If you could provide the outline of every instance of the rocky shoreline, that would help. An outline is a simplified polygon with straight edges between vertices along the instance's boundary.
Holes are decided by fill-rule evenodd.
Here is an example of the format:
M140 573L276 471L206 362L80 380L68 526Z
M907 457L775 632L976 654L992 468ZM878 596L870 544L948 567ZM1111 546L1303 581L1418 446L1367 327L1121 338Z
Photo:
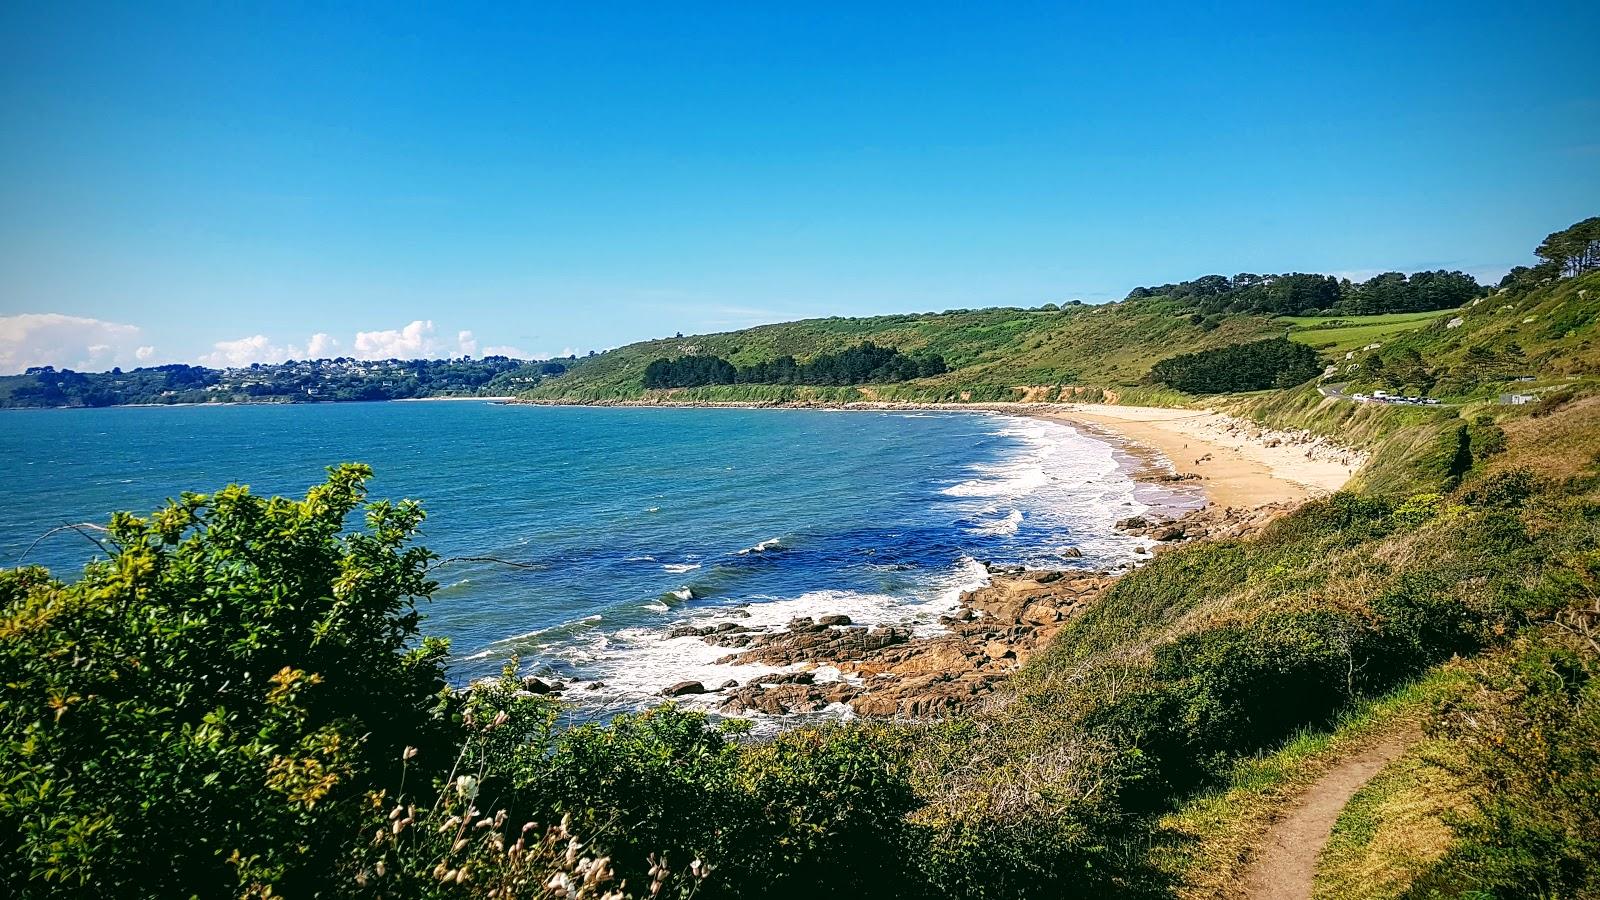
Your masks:
M749 614L735 609L710 624L679 626L670 636L696 638L728 652L716 663L759 666L776 671L715 684L684 680L661 691L662 697L681 698L726 715L808 716L843 706L856 716L922 719L940 716L988 703L1002 684L1070 620L1097 601L1125 572L1165 549L1197 540L1247 538L1301 504L1303 496L1235 507L1213 503L1194 508L1181 498L1212 493L1211 476L1175 470L1173 455L1125 435L1119 423L1072 419L1075 404L1040 402L927 403L865 400L847 403L811 401L678 401L664 396L645 399L597 401L580 405L615 407L786 409L986 412L1042 418L1082 429L1112 445L1124 470L1137 481L1162 485L1173 493L1166 505L1116 523L1119 531L1148 540L1148 554L1112 570L1039 570L987 565L989 584L963 593L953 614L940 618L941 632L921 635L902 625L862 626L839 614L796 619L781 627L755 628L740 619ZM1206 441L1250 440L1312 459L1341 456L1347 463L1356 452L1309 432L1278 432L1241 420L1215 414L1196 441L1196 467L1204 469L1211 452ZM509 402L533 405L573 405L559 401L517 400Z
M796 619L780 630L759 630L732 619L699 627L683 626L672 632L675 637L693 637L732 651L718 663L767 665L789 670L713 686L689 680L663 690L664 696L714 695L714 709L729 715L758 713L775 716L818 713L835 704L845 705L857 716L925 719L968 709L989 700L1001 683L1053 637L1070 619L1094 603L1124 573L1112 571L1044 570L989 566L990 584L962 593L956 612L940 619L946 632L918 637L906 628L888 625L866 628L841 615ZM1118 524L1122 530L1154 540L1154 552L1196 540L1249 537L1295 506L1281 503L1248 509L1206 507L1173 519L1133 517Z

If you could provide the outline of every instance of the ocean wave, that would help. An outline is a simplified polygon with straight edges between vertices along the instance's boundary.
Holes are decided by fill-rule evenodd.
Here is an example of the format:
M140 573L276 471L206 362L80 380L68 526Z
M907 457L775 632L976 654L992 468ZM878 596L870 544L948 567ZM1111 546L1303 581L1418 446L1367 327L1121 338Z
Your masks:
M684 563L682 564L663 564L662 569L671 573L682 573L692 571L701 568L701 564L695 563Z
M973 530L983 534L998 535L1009 535L1014 534L1018 531L1024 520L1024 515L1021 510L1012 508L1001 518L981 521L973 526Z
M967 469L967 478L945 487L940 493L965 512L963 526L969 533L991 539L1018 536L1014 546L995 548L1014 562L1030 563L1057 559L1047 544L1067 536L1086 557L1108 561L1130 558L1136 549L1134 540L1113 528L1116 520L1148 511L1138 485L1125 473L1112 445L1089 436L1064 423L1020 417L994 417L994 435L1013 443L1014 447L1003 461L974 464Z
M738 551L738 555L744 555L765 553L784 549L780 538L772 538L761 541L751 547Z

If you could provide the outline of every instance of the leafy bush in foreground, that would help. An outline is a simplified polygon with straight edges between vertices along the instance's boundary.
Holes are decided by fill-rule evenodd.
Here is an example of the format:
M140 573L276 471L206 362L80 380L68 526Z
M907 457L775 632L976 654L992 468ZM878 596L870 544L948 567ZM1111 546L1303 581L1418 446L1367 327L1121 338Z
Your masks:
M557 730L558 702L521 691L514 674L457 694L445 687L443 642L419 637L415 600L431 594L430 553L409 543L424 515L415 503L370 503L363 530L346 532L346 520L363 502L369 469L349 464L298 501L254 496L241 486L182 498L147 518L117 514L107 531L109 559L90 562L77 582L64 585L35 567L0 574L0 884L18 896L589 896L807 896L894 891L913 804L898 744L871 728L801 729L763 743L744 742L699 714L666 707L596 725Z
M430 593L426 551L405 545L423 518L416 505L376 503L367 508L365 532L343 534L345 518L363 501L366 467L345 465L300 501L258 498L239 486L208 496L187 494L146 519L119 513L109 524L110 559L91 563L77 582L62 585L37 568L0 572L0 761L0 882L77 892L174 896L229 894L237 884L269 884L290 893L307 894L327 876L353 832L368 785L393 775L408 744L440 755L444 644L418 643L413 598Z

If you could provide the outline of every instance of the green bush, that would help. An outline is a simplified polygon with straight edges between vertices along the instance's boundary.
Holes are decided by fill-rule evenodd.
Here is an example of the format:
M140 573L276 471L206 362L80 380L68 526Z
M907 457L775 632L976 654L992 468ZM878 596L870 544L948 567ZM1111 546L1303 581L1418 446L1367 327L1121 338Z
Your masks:
M372 782L396 774L406 746L437 754L442 746L443 643L416 639L414 599L431 593L426 551L406 545L423 518L415 504L370 504L364 531L343 534L345 519L364 499L365 466L342 466L301 501L258 498L239 486L210 495L187 494L146 519L120 513L109 524L110 559L90 563L74 584L59 584L38 568L0 572L0 771L0 880L21 894L89 890L111 895L221 896L264 884L286 893L309 894L336 864L360 815L360 802Z
M1410 889L1407 897L1571 898L1600 896L1600 676L1600 656L1586 643L1558 635L1522 644L1515 651L1486 661L1476 671L1479 688L1450 703L1441 712L1441 731L1467 748L1466 782L1472 785L1470 811L1454 823L1457 841Z

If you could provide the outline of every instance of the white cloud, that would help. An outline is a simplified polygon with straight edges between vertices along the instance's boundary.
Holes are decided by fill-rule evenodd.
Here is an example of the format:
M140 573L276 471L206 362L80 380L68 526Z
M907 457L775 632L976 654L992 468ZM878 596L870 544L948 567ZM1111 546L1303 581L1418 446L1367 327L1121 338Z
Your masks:
M296 358L317 359L335 358L341 355L339 352L340 342L329 334L320 332L312 335L303 353L295 353Z
M139 326L50 313L0 316L0 374L20 372L29 367L47 365L86 371L101 371L117 366L153 365L158 348L140 341L143 335ZM480 354L480 341L472 330L457 330L453 341L437 334L432 320L415 320L401 328L357 332L349 345L327 332L312 333L304 343L279 343L265 333L214 342L210 350L199 355L195 362L215 368L246 367L253 363L280 363L288 359L325 359L348 355L359 359L432 358ZM499 345L481 348L485 354L529 358L533 356L515 347Z
M231 340L215 342L214 350L199 357L199 364L214 368L244 367L254 363L279 363L290 357L289 348L272 345L268 336L257 334L252 336Z
M363 359L387 359L392 358L407 359L422 358L435 355L436 340L433 335L434 323L430 320L415 320L401 329L391 330L357 332L354 344L354 356Z
M516 359L532 359L537 357L516 347L508 345L494 345L483 348L484 357L493 356L504 356Z
M29 367L46 365L85 370L108 368L132 363L148 357L139 355L140 330L137 326L89 318L50 313L40 314L30 313L0 317L0 373L18 373Z

